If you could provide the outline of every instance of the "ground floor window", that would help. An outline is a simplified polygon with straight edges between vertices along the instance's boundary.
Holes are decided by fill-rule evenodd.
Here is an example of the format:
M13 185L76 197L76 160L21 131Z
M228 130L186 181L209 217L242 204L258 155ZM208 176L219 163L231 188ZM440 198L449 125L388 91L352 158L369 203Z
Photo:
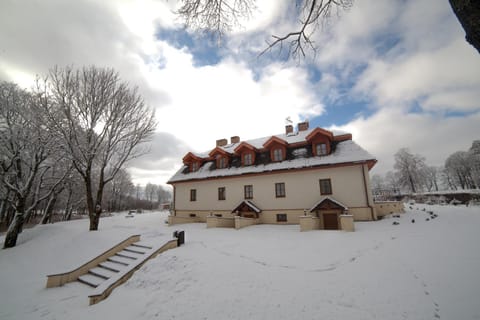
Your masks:
M191 189L190 192L190 201L196 201L196 189Z
M281 213L283 214L278 214L276 215L277 221L278 222L287 222L287 214Z

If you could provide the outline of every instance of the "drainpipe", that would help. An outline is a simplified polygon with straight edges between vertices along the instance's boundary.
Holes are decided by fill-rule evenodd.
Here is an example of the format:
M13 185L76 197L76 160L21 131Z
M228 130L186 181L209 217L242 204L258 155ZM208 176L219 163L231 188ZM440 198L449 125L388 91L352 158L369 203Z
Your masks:
M374 209L370 204L368 196L368 189L366 180L365 169L365 164L362 164L361 168L363 176L364 187L365 193L365 197L367 204L368 207L370 208L372 221L375 221L374 210Z
M176 216L176 187L177 186L173 185L173 200L172 202L173 206L172 210L173 208L173 215Z

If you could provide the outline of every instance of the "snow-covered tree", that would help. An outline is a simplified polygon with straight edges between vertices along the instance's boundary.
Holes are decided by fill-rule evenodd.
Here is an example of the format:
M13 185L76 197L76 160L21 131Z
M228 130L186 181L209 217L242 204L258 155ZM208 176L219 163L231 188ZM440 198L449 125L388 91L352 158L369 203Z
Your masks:
M5 237L4 248L14 247L24 223L38 203L49 197L53 191L63 180L66 174L53 174L52 171L59 159L58 149L58 143L50 133L47 127L43 126L43 114L40 107L49 103L47 98L43 93L32 94L20 89L14 83L0 82L0 174L4 187L7 191L7 198L14 210L14 218L10 223Z
M396 171L395 173L399 179L398 181L401 186L414 193L415 193L421 189L424 178L425 158L417 154L417 155L412 154L407 148L402 148L394 155L395 161L394 167Z
M61 68L56 67L51 70L46 85L54 102L43 110L48 117L48 125L65 149L65 153L72 162L74 167L81 176L84 181L86 204L90 220L90 230L98 230L99 220L102 209L102 203L105 186L111 182L126 162L145 153L146 149L141 147L143 142L147 141L153 133L156 126L153 109L146 106L137 89L131 87L126 83L121 81L119 74L113 70L91 66L78 69L70 67Z

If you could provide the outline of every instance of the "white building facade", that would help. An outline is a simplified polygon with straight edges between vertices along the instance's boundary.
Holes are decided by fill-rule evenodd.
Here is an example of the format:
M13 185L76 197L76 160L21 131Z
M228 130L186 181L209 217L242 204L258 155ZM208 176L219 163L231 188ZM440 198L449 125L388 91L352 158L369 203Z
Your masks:
M232 137L230 144L224 139L217 141L217 146L207 154L188 153L183 159L184 166L167 182L174 187L174 202L171 223L192 222L207 222L210 216L229 220L237 217L252 219L255 223L280 224L301 224L301 220L307 216L316 219L317 229L342 229L341 216L349 216L358 221L376 220L376 213L370 186L369 171L376 162L375 158L352 141L352 135L343 133L336 133L320 128L308 129L308 122L298 124L298 131L294 131L292 126L286 126L286 133L243 142L237 137ZM227 220L226 225L232 225Z

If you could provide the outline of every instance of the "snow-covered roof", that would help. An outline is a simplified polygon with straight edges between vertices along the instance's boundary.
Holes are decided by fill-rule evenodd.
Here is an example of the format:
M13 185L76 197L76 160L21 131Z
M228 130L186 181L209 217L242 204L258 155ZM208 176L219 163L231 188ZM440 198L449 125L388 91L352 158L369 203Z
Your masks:
M182 166L168 182L171 183L183 181L232 176L237 176L246 174L266 172L289 169L296 169L347 163L358 162L362 162L370 160L375 161L375 157L351 140L347 140L338 143L334 152L326 156L310 157L306 158L302 157L291 160L287 160L280 162L274 162L266 164L238 167L232 167L212 170L211 167L215 163L212 161L208 161L195 172L184 173L187 166ZM301 142L311 130L307 130L298 133L296 137L287 137L283 134L284 138L288 139L289 144L297 142ZM260 138L262 139L251 140L247 143L258 145L260 149L263 143L267 138ZM234 146L231 150L233 153ZM280 137L283 135L278 135Z
M315 210L316 210L317 207L325 201L330 201L345 209L346 210L348 210L348 207L340 202L328 196L322 198L316 203L315 203L309 211L311 212Z
M316 128L312 128L307 130L289 133L288 134L284 133L271 136L267 136L260 138L245 141L241 141L237 143L230 144L220 147L224 150L230 153L233 153L235 149L240 143L245 142L249 144L258 149L262 149L264 144L273 137L279 138L279 139L283 140L289 144L293 144L307 141L306 138ZM335 130L331 131L334 136L338 136L347 134L347 133Z
M237 211L240 206L242 206L242 204L245 204L256 213L260 213L262 210L260 209L250 201L248 200L244 200L238 204L233 210L232 212L233 212Z

